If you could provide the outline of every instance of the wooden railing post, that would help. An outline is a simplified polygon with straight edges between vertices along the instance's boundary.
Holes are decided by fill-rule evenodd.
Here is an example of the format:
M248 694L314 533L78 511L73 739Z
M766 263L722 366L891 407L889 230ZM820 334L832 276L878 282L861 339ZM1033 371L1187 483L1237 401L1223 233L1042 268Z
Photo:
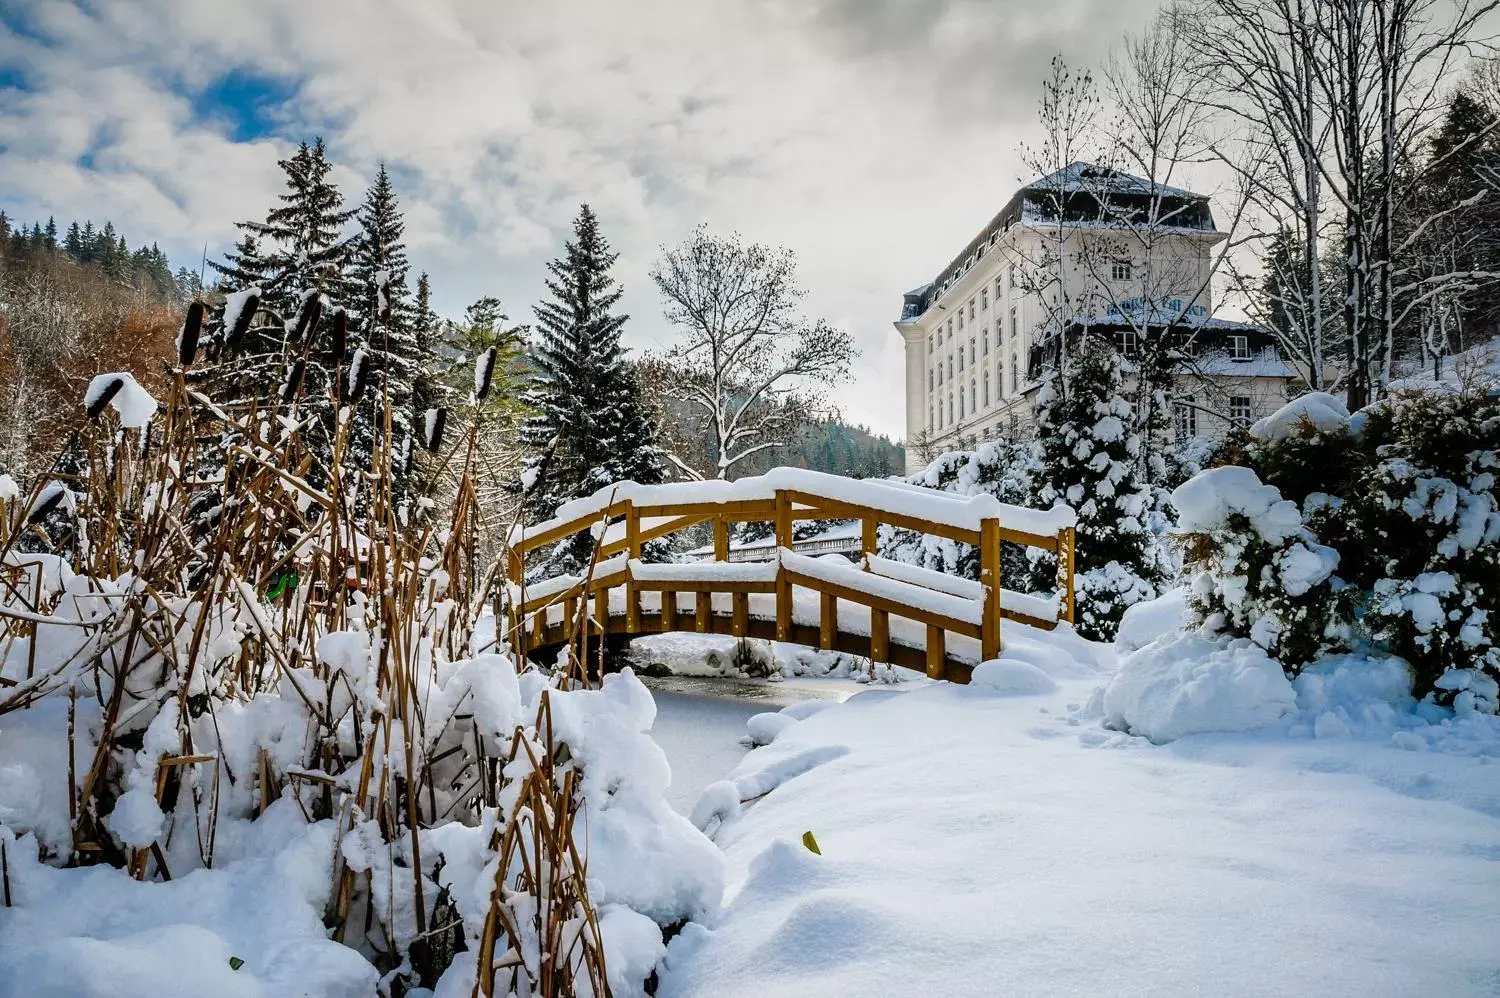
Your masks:
M871 517L864 517L861 522L861 548L863 557L867 559L877 553L877 535L878 521ZM868 570L868 562L866 561L866 566Z
M728 522L723 515L715 517L713 523L714 557L716 561L725 562L729 561L729 541Z
M775 530L778 549L775 599L776 603L776 633L778 641L789 641L791 636L793 601L792 587L781 564L780 548L791 549L793 540L792 502L789 494L784 490L777 489L775 493Z
M946 658L945 637L944 628L930 623L926 630L926 673L929 678L936 680L945 678L945 662Z
M870 612L870 657L873 662L887 663L889 659L889 615L887 611L872 608Z
M820 593L820 622L819 645L822 650L833 650L837 638L838 628L837 620L838 614L838 597L830 593Z
M981 521L980 540L980 582L985 586L981 630L981 660L989 660L999 656L1001 648L1000 634L1001 618L1001 545L999 519L987 518Z
M627 559L640 559L642 551L639 514L632 500L627 500L625 506L625 520L627 551ZM638 591L627 563L625 587L626 613L626 633L634 634L639 633L641 626L641 611Z
M711 593L704 591L696 591L695 596L695 630L699 633L709 633L712 613Z
M1075 605L1075 561L1076 533L1074 527L1067 527L1058 532L1057 563L1057 582L1059 594L1059 619L1074 623Z
M677 591L668 589L661 593L661 630L665 633L677 630Z

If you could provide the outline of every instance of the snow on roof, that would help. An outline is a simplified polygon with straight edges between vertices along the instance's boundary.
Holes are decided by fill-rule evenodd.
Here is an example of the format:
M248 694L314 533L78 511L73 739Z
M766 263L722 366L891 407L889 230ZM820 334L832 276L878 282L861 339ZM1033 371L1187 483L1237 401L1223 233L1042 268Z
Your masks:
M1033 181L1023 187L1024 191L1069 192L1084 192L1149 196L1158 195L1165 197L1203 200L1204 196L1187 190L1153 182L1147 179L1119 170L1082 161L1077 161Z

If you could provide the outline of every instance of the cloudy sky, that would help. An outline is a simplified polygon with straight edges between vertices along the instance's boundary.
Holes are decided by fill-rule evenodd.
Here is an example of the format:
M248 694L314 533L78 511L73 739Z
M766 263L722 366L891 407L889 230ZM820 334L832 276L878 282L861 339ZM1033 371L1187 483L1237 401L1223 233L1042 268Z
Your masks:
M903 432L900 339L891 327L903 292L931 278L1003 204L1022 178L1018 144L1031 138L1040 78L1054 52L1076 65L1097 62L1116 37L1140 26L1155 0L550 0L542 3L505 0L3 0L0 4L0 207L23 221L44 217L110 219L136 244L156 240L178 265L221 251L234 237L233 221L264 216L281 182L276 162L304 138L324 135L346 196L356 201L383 160L403 195L412 262L432 273L438 311L455 316L476 296L497 294L515 319L529 320L546 261L559 250L580 200L592 203L620 256L632 347L643 350L671 341L647 273L660 245L677 243L698 223L797 251L810 312L850 329L862 350L853 381L835 395L846 417L897 436Z

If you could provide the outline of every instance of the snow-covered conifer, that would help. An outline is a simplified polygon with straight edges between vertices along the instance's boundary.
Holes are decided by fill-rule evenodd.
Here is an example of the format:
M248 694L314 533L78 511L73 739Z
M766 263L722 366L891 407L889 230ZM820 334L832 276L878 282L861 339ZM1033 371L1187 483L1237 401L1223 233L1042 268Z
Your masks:
M1077 598L1076 624L1081 634L1096 639L1111 639L1127 606L1155 597L1164 572L1160 553L1149 528L1152 490L1140 477L1142 439L1133 431L1130 406L1124 397L1119 358L1111 346L1095 339L1084 342L1068 371L1065 393L1056 373L1041 387L1036 400L1037 437L1034 443L1037 464L1032 504L1045 508L1065 503L1078 513ZM1056 566L1049 561L1037 563L1036 587L1050 588Z

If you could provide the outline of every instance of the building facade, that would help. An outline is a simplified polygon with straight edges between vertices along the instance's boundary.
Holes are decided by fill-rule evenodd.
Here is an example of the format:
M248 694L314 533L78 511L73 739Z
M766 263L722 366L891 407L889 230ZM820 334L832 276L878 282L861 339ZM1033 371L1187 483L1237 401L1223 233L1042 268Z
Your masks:
M1120 351L1129 374L1131 358L1146 337L1171 336L1182 354L1174 403L1177 436L1219 438L1235 423L1249 423L1284 404L1295 373L1277 356L1274 338L1257 325L1214 318L1212 287L1215 252L1227 236L1216 228L1207 197L1087 164L1077 163L1022 188L935 280L907 294L896 327L905 345L907 470L912 473L943 452L970 448L987 439L1028 435L1034 422L1034 396L1044 374L1088 335L1109 337Z

